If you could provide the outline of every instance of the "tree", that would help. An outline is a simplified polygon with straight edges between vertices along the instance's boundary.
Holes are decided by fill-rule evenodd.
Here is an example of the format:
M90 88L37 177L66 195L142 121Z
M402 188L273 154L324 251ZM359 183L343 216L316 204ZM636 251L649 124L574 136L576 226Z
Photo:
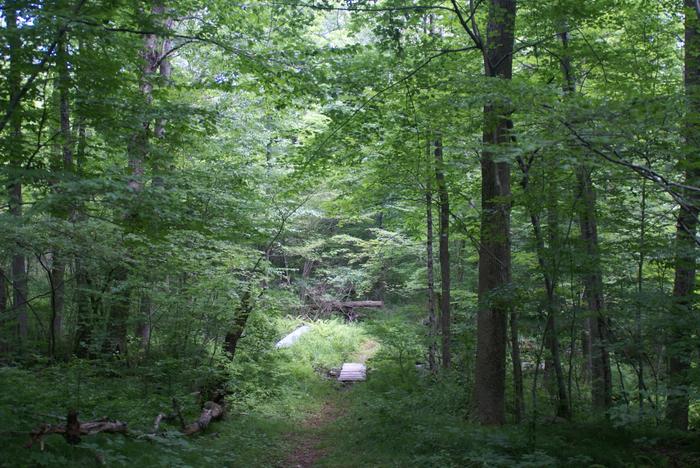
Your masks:
M700 142L700 63L697 59L700 55L700 10L694 1L685 0L685 24L684 81L686 97L686 106L683 134L685 140L684 153L679 165L685 176L684 185L691 188L683 191L683 203L680 205L676 230L675 251L675 268L672 311L675 318L671 335L672 341L669 345L669 392L666 410L666 417L672 427L682 430L688 430L688 409L689 401L688 392L690 363L693 352L693 346L686 330L693 326L692 315L695 299L697 234L698 213L700 206L698 202L697 187L700 187L700 168L698 161Z
M450 310L450 292L451 282L449 244L449 235L450 213L449 195L445 178L442 139L439 135L435 140L435 171L439 201L439 249L441 284L440 307L441 341L442 366L446 369L450 368L451 362L451 334L450 327L451 323Z
M507 318L511 310L510 295L511 266L510 241L510 163L499 158L499 150L509 143L509 115L511 111L507 99L501 98L484 106L483 134L484 147L481 159L482 189L481 240L479 252L479 308L477 322L477 350L474 393L477 418L484 425L499 425L505 423L505 361ZM510 80L512 76L512 61L515 27L516 4L514 0L491 0L489 9L484 56L484 70L487 77L503 80Z

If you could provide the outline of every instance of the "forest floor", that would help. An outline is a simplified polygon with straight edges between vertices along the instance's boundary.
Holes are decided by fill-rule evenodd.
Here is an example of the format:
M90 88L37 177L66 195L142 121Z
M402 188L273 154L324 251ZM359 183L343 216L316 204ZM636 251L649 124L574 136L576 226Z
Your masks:
M288 435L292 450L280 466L292 468L306 468L315 466L320 459L327 455L328 451L328 440L326 436L329 426L333 423L345 412L345 408L334 400L327 400L318 411L312 414L302 422L299 430Z
M361 383L353 384L338 384L337 393L328 397L317 410L308 415L297 429L287 435L291 450L279 467L304 468L313 467L331 451L329 446L332 442L333 425L347 413L347 398L343 398L343 394L351 390L353 385L363 385ZM378 351L380 344L371 338L362 342L358 350L350 356L349 362L365 363Z
M674 433L653 424L624 423L625 407L620 405L608 421L586 418L585 407L577 408L577 423L553 423L546 415L525 425L512 424L499 428L484 428L470 423L463 371L430 375L416 368L422 330L418 316L413 327L403 316L389 315L354 325L337 320L320 320L313 323L314 333L309 333L292 349L269 351L274 340L299 326L301 319L284 318L267 325L269 340L249 341L230 370L237 385L230 398L227 417L196 437L182 437L175 424L164 425L158 438L138 437L151 429L155 411L168 411L175 396L182 405L185 420L194 420L201 410L191 383L209 375L207 366L190 366L191 361L155 359L148 365L129 368L113 363L77 360L64 364L36 363L32 368L0 367L0 467L94 466L195 467L301 467L354 468L358 467L543 466L669 467L678 466L700 466L700 440L697 433ZM47 436L43 447L24 448L31 430L46 422L58 422L69 407L77 407L86 420L105 416L128 422L133 433L126 437L102 433L86 438L74 447L57 435ZM338 367L344 362L366 362L369 368L367 381L344 385L327 376L326 370ZM546 402L544 389L537 397Z

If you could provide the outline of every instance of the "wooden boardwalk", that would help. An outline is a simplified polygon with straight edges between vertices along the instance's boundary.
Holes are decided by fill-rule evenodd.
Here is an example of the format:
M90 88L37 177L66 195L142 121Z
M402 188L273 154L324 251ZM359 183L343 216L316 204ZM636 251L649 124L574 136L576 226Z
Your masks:
M344 363L337 381L346 382L351 382L362 381L366 380L366 365L359 363Z

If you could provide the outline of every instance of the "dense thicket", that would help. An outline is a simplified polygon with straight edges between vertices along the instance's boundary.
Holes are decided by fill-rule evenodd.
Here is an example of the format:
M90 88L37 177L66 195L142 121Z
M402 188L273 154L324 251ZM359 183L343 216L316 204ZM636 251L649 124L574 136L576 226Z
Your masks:
M215 0L43 1L6 0L1 3L0 143L2 195L0 243L0 365L37 374L43 370L92 366L110 378L158 369L165 380L187 369L195 372L179 391L162 390L163 398L198 389L201 395L239 395L253 387L236 366L270 346L265 320L285 314L321 318L340 313L355 320L355 310L337 305L348 300L382 300L401 322L396 335L408 343L399 354L430 369L418 390L453 393L468 419L487 425L589 420L684 430L699 428L697 274L700 171L700 9L694 0L532 0L445 1L351 0L232 2ZM405 328L419 330L417 343ZM63 410L79 404L67 398Z

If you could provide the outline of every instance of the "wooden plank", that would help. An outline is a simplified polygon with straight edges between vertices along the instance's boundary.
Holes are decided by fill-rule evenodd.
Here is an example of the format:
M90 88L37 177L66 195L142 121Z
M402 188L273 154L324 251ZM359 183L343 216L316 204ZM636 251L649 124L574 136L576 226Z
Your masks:
M348 382L362 381L366 380L366 365L359 363L344 363L337 381Z
M292 332L276 343L275 347L276 349L285 348L291 347L301 336L310 331L310 327L307 325L303 325Z

